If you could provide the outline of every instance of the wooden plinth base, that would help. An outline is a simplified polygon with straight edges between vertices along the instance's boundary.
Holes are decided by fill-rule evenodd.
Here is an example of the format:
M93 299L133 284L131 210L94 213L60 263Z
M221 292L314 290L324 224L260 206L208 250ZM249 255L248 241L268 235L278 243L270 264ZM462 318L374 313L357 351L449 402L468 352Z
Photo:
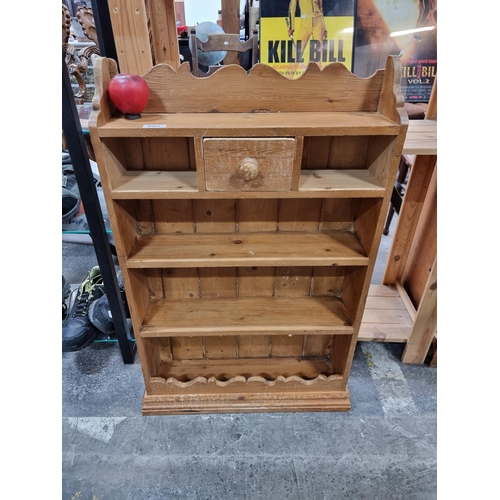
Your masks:
M192 414L197 413L232 413L255 412L292 412L307 411L311 412L328 411L349 411L351 407L349 391L344 391L305 393L278 393L266 394L262 393L246 394L223 394L150 395L144 393L142 411L142 415Z

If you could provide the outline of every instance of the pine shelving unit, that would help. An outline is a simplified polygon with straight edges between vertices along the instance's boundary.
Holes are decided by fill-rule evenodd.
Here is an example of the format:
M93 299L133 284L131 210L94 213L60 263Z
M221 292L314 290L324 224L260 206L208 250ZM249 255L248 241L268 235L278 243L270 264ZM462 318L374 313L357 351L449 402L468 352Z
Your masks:
M224 66L209 78L195 78L185 63L177 69L161 63L143 74L150 88L149 104L139 120L127 120L119 114L108 97L107 87L118 66L112 59L94 58L96 93L89 128L101 176L145 382L143 414L261 411L347 411L351 406L347 382L390 197L408 124L399 87L401 67L398 57L389 57L386 68L365 79L354 76L341 64L334 63L322 69L312 63L301 78L290 81L268 66L257 64L248 74L238 66Z

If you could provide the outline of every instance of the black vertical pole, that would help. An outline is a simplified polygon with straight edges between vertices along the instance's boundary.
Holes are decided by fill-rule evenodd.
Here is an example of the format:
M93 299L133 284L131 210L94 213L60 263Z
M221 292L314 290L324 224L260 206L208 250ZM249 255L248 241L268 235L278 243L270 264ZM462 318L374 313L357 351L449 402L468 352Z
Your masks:
M112 28L108 4L107 0L91 0L92 10L98 38L100 53L101 56L113 59L118 63L116 48Z
M133 364L136 350L135 343L131 337L117 279L110 246L106 231L103 217L84 140L68 72L63 53L62 62L62 127L78 185L97 259L101 272L105 289L114 323L116 334L124 363Z

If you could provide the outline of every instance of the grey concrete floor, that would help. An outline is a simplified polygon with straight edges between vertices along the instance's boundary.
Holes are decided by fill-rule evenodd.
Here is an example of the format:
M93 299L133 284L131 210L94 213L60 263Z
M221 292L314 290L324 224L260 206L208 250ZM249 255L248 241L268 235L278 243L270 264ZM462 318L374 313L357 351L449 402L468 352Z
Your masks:
M144 388L139 358L132 364L124 364L117 343L95 343L79 352L62 354L62 496L63 500L261 499L265 500L298 499L437 499L437 369L426 365L406 365L401 362L402 344L365 343L357 345L349 382L352 410L346 413L259 413L142 417L141 400ZM78 283L96 262L93 246L63 241L63 273L71 283ZM395 223L395 216L390 235L383 237L372 283L380 283Z

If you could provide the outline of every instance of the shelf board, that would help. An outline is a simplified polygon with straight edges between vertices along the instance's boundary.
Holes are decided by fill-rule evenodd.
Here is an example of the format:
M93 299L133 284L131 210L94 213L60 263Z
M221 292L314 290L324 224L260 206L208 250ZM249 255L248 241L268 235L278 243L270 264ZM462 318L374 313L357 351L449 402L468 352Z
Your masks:
M329 136L352 135L385 135L398 136L400 125L380 113L360 112L265 112L261 113L181 113L161 114L143 113L140 119L128 120L121 116L112 118L98 129L99 137L250 137L269 136L269 130L273 131L273 136Z
M206 192L198 191L196 171L128 171L111 191L112 199L202 199L206 198L215 199L272 198L317 198L332 197L345 198L349 197L366 198L383 198L385 191L380 182L366 169L346 169L340 170L327 169L323 170L302 170L300 178L299 191L261 191L235 192L213 191Z
M163 197L168 194L170 196L180 195L184 197L191 197L198 192L197 185L196 171L130 171L123 175L117 185L111 192L113 199L148 199L160 195Z
M366 169L343 169L339 170L331 169L323 170L302 170L299 185L299 191L305 194L311 195L312 193L319 192L324 196L324 191L333 191L340 197L383 197L385 193L385 189L379 181Z
M138 237L126 264L128 268L239 267L246 266L368 266L369 260L360 244L352 233L344 231L304 232L287 232L228 233L214 234L157 234L143 235Z
M140 333L142 337L162 337L240 335L255 335L352 334L354 330L343 303L336 298L326 297L304 297L282 298L258 297L242 297L240 298L201 298L181 300L158 299L151 302L144 318Z

